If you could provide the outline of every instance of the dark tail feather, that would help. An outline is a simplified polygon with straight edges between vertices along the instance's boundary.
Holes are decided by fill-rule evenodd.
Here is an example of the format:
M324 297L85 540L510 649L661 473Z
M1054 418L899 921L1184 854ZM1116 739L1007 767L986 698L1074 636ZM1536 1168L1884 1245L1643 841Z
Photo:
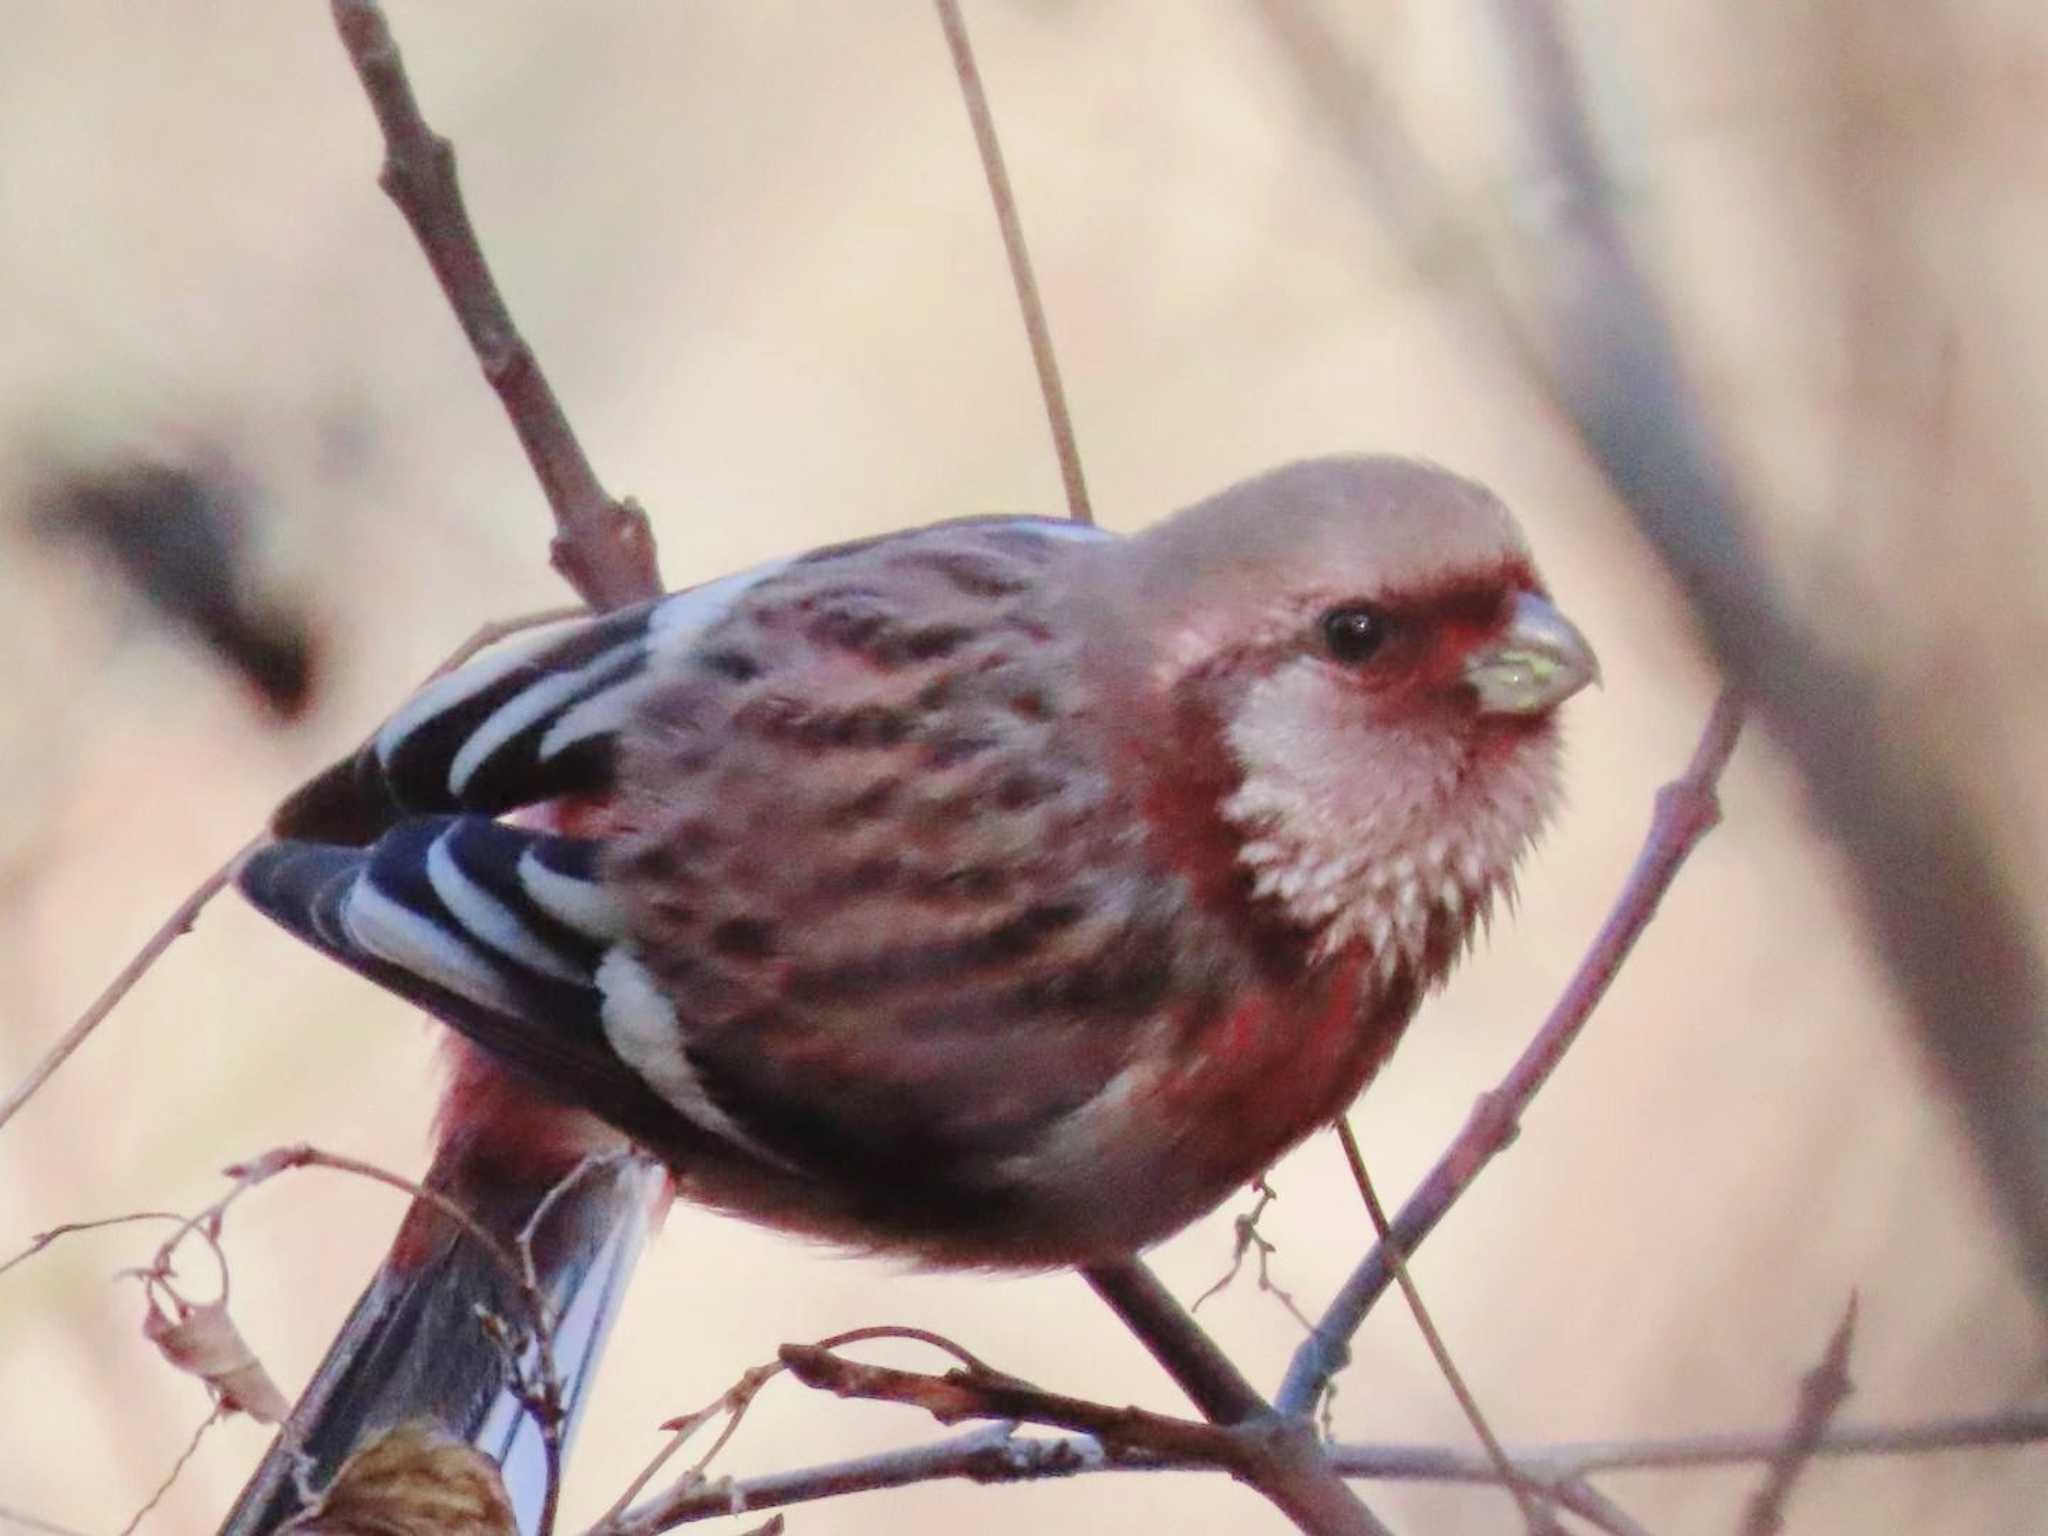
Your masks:
M415 1202L388 1257L350 1315L282 1433L256 1470L221 1527L220 1536L268 1536L301 1508L300 1482L318 1492L365 1438L400 1423L428 1418L499 1462L522 1532L534 1531L545 1492L546 1464L540 1429L518 1400L506 1351L486 1334L476 1314L481 1305L525 1333L527 1318L516 1284L480 1246L430 1205ZM664 1203L662 1175L642 1163L624 1161L590 1171L555 1201L533 1244L539 1286L559 1322L552 1336L557 1367L572 1428L645 1237ZM443 1149L426 1182L463 1206L508 1250L553 1184L479 1175L469 1150L460 1144Z

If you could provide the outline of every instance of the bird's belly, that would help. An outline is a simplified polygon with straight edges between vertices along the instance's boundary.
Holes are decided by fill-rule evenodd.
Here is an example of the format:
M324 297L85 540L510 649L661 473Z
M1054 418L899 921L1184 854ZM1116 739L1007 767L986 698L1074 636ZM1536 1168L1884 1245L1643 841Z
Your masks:
M1338 961L1311 986L1248 995L1220 1013L1201 1033L1180 1038L1172 1050L1138 1058L1095 1097L1056 1125L1029 1155L1012 1160L1004 1181L1042 1215L1042 1228L1067 1234L1084 1253L1059 1255L1059 1263L1132 1252L1170 1235L1264 1172L1285 1151L1343 1111L1385 1058L1413 1010L1414 989L1404 985L1362 1000L1359 961Z

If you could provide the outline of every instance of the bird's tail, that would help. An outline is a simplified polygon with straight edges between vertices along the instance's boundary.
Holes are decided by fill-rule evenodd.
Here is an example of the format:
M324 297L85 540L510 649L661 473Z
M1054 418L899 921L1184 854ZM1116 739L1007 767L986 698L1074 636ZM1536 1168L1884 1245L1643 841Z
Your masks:
M480 1308L504 1320L532 1363L530 1318L517 1281L499 1260L432 1203L415 1201L389 1254L348 1318L290 1418L221 1526L221 1536L268 1536L302 1507L304 1490L319 1491L366 1438L401 1423L428 1419L498 1462L522 1532L534 1531L546 1488L547 1464L540 1427L522 1401L512 1347L487 1330ZM444 1125L441 1145L424 1184L462 1207L510 1253L539 1208L554 1195L531 1243L536 1279L555 1323L551 1335L555 1367L571 1429L645 1238L667 1206L667 1176L635 1158L599 1162L565 1185L586 1154L617 1140L578 1112L546 1105L556 1135L547 1135L528 1105L520 1147L505 1147L456 1123ZM475 1060L460 1066L451 1105L475 1107L478 1093L531 1096L515 1082L483 1080L490 1070Z

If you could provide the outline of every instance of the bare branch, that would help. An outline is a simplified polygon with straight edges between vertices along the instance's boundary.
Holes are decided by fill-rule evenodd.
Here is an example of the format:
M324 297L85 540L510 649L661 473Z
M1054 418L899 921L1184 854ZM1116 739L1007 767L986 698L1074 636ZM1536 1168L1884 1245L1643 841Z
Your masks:
M620 1518L599 1524L588 1536L646 1536L700 1520L952 1478L987 1484L1034 1481L1094 1473L1220 1470L1214 1463L1169 1460L1144 1452L1113 1456L1092 1436L1023 1437L1001 1422L923 1445L755 1477L674 1487ZM1646 1536L1641 1526L1584 1480L1604 1471L1683 1469L1768 1462L1784 1448L1781 1428L1740 1434L1509 1448L1509 1459L1523 1478L1551 1493L1566 1507L1617 1536ZM2048 1409L2035 1409L1898 1426L1829 1427L1812 1448L1816 1457L1894 1455L2036 1446L2048 1440ZM1330 1462L1348 1477L1378 1480L1486 1484L1498 1481L1498 1472L1486 1457L1443 1447L1338 1444L1329 1447Z
M1685 775L1660 790L1644 846L1609 915L1543 1026L1499 1084L1477 1101L1466 1124L1391 1224L1392 1243L1379 1243L1356 1268L1311 1335L1296 1352L1275 1402L1282 1413L1304 1413L1343 1362L1351 1337L1393 1277L1392 1251L1411 1255L1468 1186L1517 1133L1521 1115L1583 1029L1694 847L1719 820L1716 784L1740 734L1742 711L1732 692L1717 700Z
M601 486L530 346L518 332L495 283L459 191L453 147L424 121L388 24L376 0L331 0L335 23L381 127L387 152L379 182L409 223L492 388L498 395L548 501L557 529L551 548L552 564L587 603L603 610L658 596L662 589L652 534L645 513L634 502L612 499Z
M1222 1426L1164 1415L1133 1407L1105 1405L1050 1392L1004 1375L955 1370L941 1376L853 1362L827 1348L813 1345L785 1345L780 1352L781 1361L807 1386L843 1397L893 1402L920 1408L945 1425L971 1419L1035 1423L1089 1434L1116 1451L1136 1448L1169 1457L1229 1465L1239 1459L1229 1430Z
M1104 1443L1112 1457L1134 1451L1221 1467L1277 1505L1302 1531L1321 1536L1389 1536L1384 1525L1359 1501L1334 1470L1308 1422L1270 1413L1230 1425L1204 1423L1053 1394L1008 1376L960 1369L937 1376L854 1363L818 1346L785 1346L780 1357L805 1384L840 1395L898 1402L918 1407L947 1424L971 1417L1034 1423L1081 1431Z
M1270 1412L1270 1406L1207 1334L1139 1259L1131 1259L1115 1265L1096 1266L1082 1272L1085 1278L1208 1419L1217 1424L1235 1424Z
M751 1510L781 1507L854 1493L909 1486L930 1481L961 1479L982 1483L1023 1482L1110 1468L1111 1464L1099 1443L1088 1437L1021 1438L1006 1425L994 1423L924 1446L721 1483L699 1483L672 1489L627 1514L594 1527L587 1536L647 1536L685 1524Z
M985 93L957 0L935 0L994 205L1040 386L1061 472L1070 518L1085 525L1093 522L1080 456L1040 293L1033 273L1017 207Z

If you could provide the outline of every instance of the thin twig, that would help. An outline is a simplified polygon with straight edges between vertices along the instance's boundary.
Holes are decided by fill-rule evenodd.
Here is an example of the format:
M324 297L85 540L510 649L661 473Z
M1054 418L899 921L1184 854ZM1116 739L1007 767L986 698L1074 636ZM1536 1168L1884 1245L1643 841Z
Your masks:
M1296 1352L1275 1402L1287 1414L1305 1413L1344 1359L1350 1338L1393 1278L1392 1247L1410 1256L1493 1157L1514 1138L1522 1113L1578 1036L1646 927L1688 856L1719 818L1716 784L1741 732L1742 710L1733 693L1724 693L1715 705L1685 774L1659 791L1645 844L1607 919L1541 1029L1497 1086L1478 1100L1466 1124L1390 1225L1395 1242L1377 1244L1351 1275L1311 1335Z
M1086 525L1094 522L1071 419L1043 304L1031 265L1014 194L1000 148L991 113L957 0L934 0L974 134L1016 290L1060 468L1070 518Z
M497 393L546 496L557 529L551 548L552 564L593 608L612 608L653 597L662 591L653 537L644 511L630 500L615 500L602 488L530 346L517 331L479 244L459 188L452 145L425 123L385 16L375 0L332 0L332 17L380 125L387 152L379 183L408 222L493 389Z
M1 1129L90 1036L179 937L190 930L205 907L228 886L241 862L266 839L260 836L246 844L193 888L94 1000L0 1103ZM484 624L435 667L430 679L442 675L487 646L526 629L579 614L585 610L563 608Z
M739 1510L783 1507L846 1495L959 1478L985 1484L1033 1481L1107 1468L1107 1459L1099 1443L1088 1437L1026 1438L1016 1436L1007 1424L990 1424L919 1447L854 1458L717 1484L677 1485L623 1516L602 1520L587 1536L648 1536L689 1523L728 1516Z
M117 1536L130 1536L167 1495L198 1450L208 1431L230 1411L224 1402L215 1401L207 1415L196 1428L185 1447L163 1479L144 1504L135 1512L121 1529Z
M110 1217L64 1223L33 1235L28 1244L20 1251L0 1265L0 1276L37 1255L64 1237L147 1221L169 1221L183 1223L186 1219L181 1213L162 1211L141 1211Z
M520 1401L542 1435L547 1477L538 1531L549 1532L559 1494L562 1426L561 1389L553 1354L553 1318L543 1294L518 1255L504 1245L458 1202L439 1191L362 1160L300 1143L279 1147L225 1170L236 1183L226 1194L185 1220L161 1246L144 1279L170 1275L176 1249L193 1231L203 1232L212 1242L229 1207L258 1186L282 1174L311 1166L347 1173L390 1187L435 1210L454 1224L485 1253L516 1290L528 1318L540 1381L535 1389L522 1391ZM512 1355L515 1380L519 1379L518 1347L509 1337L502 1342ZM487 1316L479 1320L487 1327L494 1321Z
M1255 1202L1250 1212L1233 1217L1233 1246L1231 1263L1223 1275L1189 1304L1188 1311L1192 1316L1208 1301L1228 1288L1242 1271L1246 1259L1255 1255L1256 1287L1260 1293L1272 1295L1306 1332L1314 1326L1288 1289L1277 1283L1272 1277L1272 1261L1278 1246L1262 1234L1258 1226L1265 1212L1279 1197L1277 1191L1262 1177L1254 1182Z
M1853 1390L1847 1369L1857 1316L1857 1300L1853 1292L1820 1360L1802 1380L1793 1421L1763 1483L1748 1506L1743 1526L1744 1536L1775 1536L1783 1529L1783 1512L1791 1494L1827 1427Z
M1556 1523L1541 1509L1533 1493L1517 1475L1437 1327L1408 1268L1402 1248L1391 1229L1348 1119L1340 1116L1335 1127L1345 1158L1380 1244L1384 1250L1418 1328L1439 1369L1532 1534L1552 1531Z
M0 1128L4 1126L62 1065L79 1048L170 946L193 926L202 910L226 887L239 863L260 839L245 845L204 879L179 904L83 1013L75 1020L0 1103Z
M729 1419L710 1447L658 1503L670 1502L703 1485L707 1466L726 1446L759 1393L770 1382L790 1369L788 1359L748 1368L732 1386L706 1406L661 1425L672 1437L634 1478L592 1530L612 1534L625 1528L629 1506L657 1473L704 1425L723 1413ZM998 1379L1003 1375L958 1342L930 1330L900 1325L872 1325L840 1333L793 1349L829 1352L855 1343L889 1339L919 1343L953 1357L973 1379Z

